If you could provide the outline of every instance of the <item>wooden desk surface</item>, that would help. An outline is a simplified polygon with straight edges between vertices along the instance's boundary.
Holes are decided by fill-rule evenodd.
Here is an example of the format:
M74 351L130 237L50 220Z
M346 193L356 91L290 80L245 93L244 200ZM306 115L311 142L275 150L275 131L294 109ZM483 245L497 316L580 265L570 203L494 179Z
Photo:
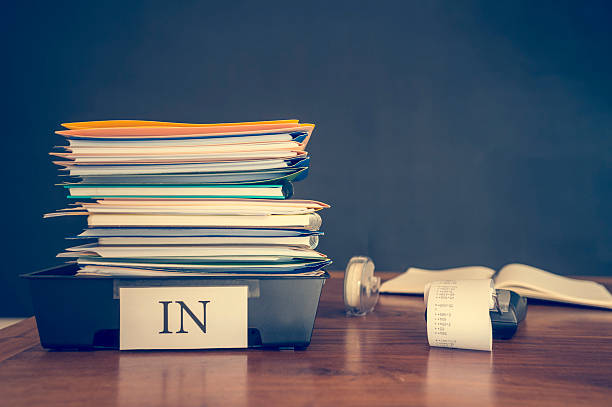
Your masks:
M34 320L29 319L0 331L0 405L13 407L25 405L64 406L97 405L134 405L145 406L166 405L191 406L240 404L308 406L313 405L441 405L450 406L567 405L610 406L612 402L612 311L531 303L526 321L511 341L494 341L493 353L472 351L428 348L421 298L412 296L381 296L376 312L365 317L349 318L343 314L342 273L332 273L332 278L325 285L310 347L304 351L275 350L130 352L108 351L82 352L49 352L40 347ZM598 280L611 284L611 278Z

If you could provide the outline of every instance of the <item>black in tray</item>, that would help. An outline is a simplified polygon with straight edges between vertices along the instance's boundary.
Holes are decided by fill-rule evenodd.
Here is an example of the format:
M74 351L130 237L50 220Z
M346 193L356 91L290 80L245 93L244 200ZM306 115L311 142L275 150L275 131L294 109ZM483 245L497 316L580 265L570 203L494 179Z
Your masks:
M112 276L75 276L78 267L74 264L67 264L24 275L29 281L37 325L42 346L51 349L66 350L119 349L119 287L186 287L244 285L248 286L248 347L291 347L304 350L310 343L313 327L322 287L329 274L318 276L269 276L255 277L205 276L201 275L172 277Z

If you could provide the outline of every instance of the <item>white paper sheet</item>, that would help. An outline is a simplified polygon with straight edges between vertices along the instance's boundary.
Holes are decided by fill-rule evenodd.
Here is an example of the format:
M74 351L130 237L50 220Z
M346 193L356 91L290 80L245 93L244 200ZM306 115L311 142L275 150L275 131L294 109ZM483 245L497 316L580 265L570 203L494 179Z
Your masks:
M489 312L489 308L493 290L493 284L491 278L481 280L449 280L432 282L426 289L425 297L427 306L427 328L429 346L469 349L488 351L492 351L492 327Z

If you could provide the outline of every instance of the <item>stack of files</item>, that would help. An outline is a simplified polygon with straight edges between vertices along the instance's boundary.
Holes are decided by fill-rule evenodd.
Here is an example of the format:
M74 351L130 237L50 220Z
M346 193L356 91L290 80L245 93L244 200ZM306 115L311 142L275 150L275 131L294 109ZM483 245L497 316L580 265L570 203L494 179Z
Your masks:
M119 120L62 124L67 130L55 132L66 138L68 145L60 146L50 155L62 158L54 163L60 165L65 180L62 184L72 202L69 207L44 216L86 216L88 228L72 239L85 239L83 243L67 249L58 255L80 265L78 275L182 275L195 273L210 275L296 275L315 276L324 274L324 268L331 263L328 257L315 250L320 236L321 217L316 212L329 206L318 201L290 199L294 183L307 177L310 158L305 150L314 126L294 120L216 124L196 124Z

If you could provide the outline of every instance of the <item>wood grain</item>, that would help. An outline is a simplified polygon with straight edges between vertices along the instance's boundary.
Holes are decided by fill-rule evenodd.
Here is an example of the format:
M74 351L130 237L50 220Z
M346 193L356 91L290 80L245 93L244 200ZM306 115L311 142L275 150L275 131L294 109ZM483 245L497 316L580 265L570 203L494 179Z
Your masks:
M1 362L21 352L39 344L39 338L34 318L30 318L29 320L23 321L0 330L0 362Z
M382 296L375 312L365 317L351 318L345 316L343 310L341 273L332 273L332 277L325 286L310 347L304 351L279 350L135 352L102 351L90 352L49 352L38 346L35 322L30 319L0 331L0 404L10 406L43 405L47 406L116 405L122 406L139 405L146 406L169 405L191 406L214 405L285 405L300 406L323 405L408 405L445 406L528 405L540 406L561 405L609 406L612 395L612 311L531 302L525 323L511 341L494 341L493 353L429 348L427 344L422 298L413 296Z

